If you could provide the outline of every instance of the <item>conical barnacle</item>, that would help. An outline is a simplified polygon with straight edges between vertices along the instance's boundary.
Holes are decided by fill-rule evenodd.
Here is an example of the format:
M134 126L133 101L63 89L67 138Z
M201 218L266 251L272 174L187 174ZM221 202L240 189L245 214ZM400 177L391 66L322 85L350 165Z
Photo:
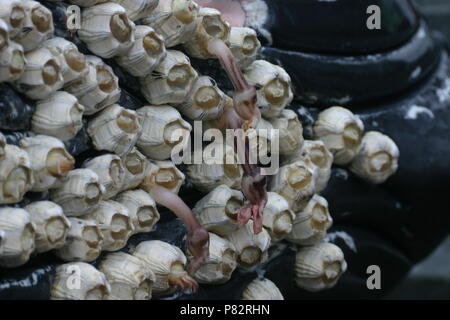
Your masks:
M141 79L141 91L149 103L153 105L174 104L181 104L186 100L194 82L197 77L197 73L190 64L189 58L180 51L172 50L167 50L167 55L155 69L152 73Z
M235 247L229 241L218 236L212 233L209 233L209 255L204 265L199 268L193 276L199 283L214 284L221 284L227 282L230 278L237 266Z
M204 59L213 58L217 57L208 51L208 45L212 40L219 39L227 44L229 43L230 29L229 23L222 19L220 11L212 8L201 8L198 13L197 19L197 25L193 35L189 40L184 43L184 46L189 56Z
M25 70L25 65L26 63L24 53L22 46L14 42L7 43L2 35L1 20L0 21L0 47L2 47L2 43L4 43L3 48L0 48L0 82L13 82L19 80Z
M93 118L88 124L87 131L91 138L94 145L97 150L105 150L113 152L119 155L123 155L132 150L138 139L141 133L141 127L138 115L135 111L124 108L116 104L114 104L106 108Z
M257 37L256 31L254 29L245 27L232 27L230 31L229 41L229 45L230 49L234 56L237 60L241 68L247 67L251 63L256 59L256 56L261 46L261 45Z
M279 289L273 282L266 278L257 278L250 283L244 290L242 296L242 300L284 300L283 296Z
M159 0L136 0L132 1L128 0L110 0L122 6L126 11L128 17L133 21L141 19L149 16L159 3Z
M32 222L35 228L35 246L37 252L45 252L56 248L60 248L65 245L66 238L71 226L69 221L64 214L62 208L58 205L50 201L38 201L30 204L23 208L29 213Z
M115 3L107 2L83 9L81 17L81 29L78 30L78 35L83 42L85 42L89 50L95 54L103 58L110 58L116 56L125 54L132 46L135 39L134 35L135 29L135 25L127 16L126 11L123 7Z
M370 131L363 136L360 149L350 165L350 170L358 176L366 180L371 183L378 184L385 182L388 178L396 172L398 167L399 149L393 140L388 136L376 131Z
M250 161L254 161L253 164L258 159L262 159L262 157L267 157L271 154L278 154L277 150L273 147L273 142L279 144L278 134L273 128L272 124L268 121L261 118L258 122L254 129L252 128L246 131L249 143L249 151L250 157L254 157L254 159L250 158Z
M291 232L293 223L295 216L293 212L289 208L289 204L286 199L274 192L268 192L268 197L266 205L263 212L263 225L269 233L271 237L273 242L281 240L287 235Z
M87 55L86 59L88 63L88 72L86 75L66 86L65 90L69 92L78 98L80 103L85 107L85 115L91 115L115 103L119 100L121 92L118 82L118 77L114 74L113 70L98 57Z
M105 190L103 195L103 199L109 199L113 197L120 192L124 180L125 174L125 170L123 166L121 158L119 156L112 154L107 154L90 159L83 164L83 168L91 169L93 171L97 173L100 182L103 186Z
M263 116L267 118L272 118L277 117L286 106L292 101L293 97L291 86L291 81L290 77L283 68L263 60L256 60L246 68L243 70L245 79L252 85L258 88L257 93L257 103Z
M46 99L37 102L35 111L33 114L31 125L32 125L32 131L41 134L56 137L63 141L67 141L73 138L81 129L83 125L82 118L84 111L84 107L80 104L75 96L63 91L57 91Z
M19 0L2 0L2 3L0 7L0 17L8 26L10 36L13 40L19 33L23 32L23 28L25 27L26 21L26 10L24 6L25 1Z
M125 206L128 210L129 215L134 228L134 233L139 233L150 232L158 221L159 221L160 217L156 204L152 197L145 191L140 189L136 189L123 192L118 195L115 200Z
M0 244L0 266L10 268L19 266L25 264L28 260L35 247L35 231L34 226L27 211L17 208L3 207L5 208L0 208L0 228L3 232L3 240Z
M6 140L4 135L0 132L0 160L5 156L5 152Z
M71 226L66 238L66 241L63 247L55 250L54 253L60 258L65 261L80 261L91 262L97 259L101 252L103 241L103 237L96 221L87 219L69 218Z
M51 191L50 196L51 200L55 202L61 206L67 216L80 216L92 212L96 210L104 192L104 188L100 183L98 175L90 169L76 169L69 172L58 188Z
M331 226L333 221L330 215L328 207L328 202L322 197L318 195L314 195L303 210L295 214L295 218L291 233L285 238L289 241L304 246L313 245L323 240L326 235L327 231Z
M61 265L56 268L56 273L51 290L51 300L103 300L110 294L110 286L104 274L88 263L80 262L74 262Z
M137 141L137 145L140 151L148 157L157 160L165 160L171 158L172 150L176 146L183 150L187 149L191 129L191 125L183 119L178 111L174 108L170 106L146 106L137 110L137 114L141 117L142 133Z
M137 187L142 183L148 172L150 168L150 164L147 158L134 147L131 151L122 157L122 160L125 171L125 174L122 187L122 190L126 190L133 189Z
M320 243L313 246L304 247L299 249L296 255L295 266L295 282L299 287L308 291L315 292L331 288L335 285L340 277L347 270L347 265L342 250L334 244L328 243Z
M165 41L166 47L172 47L184 42L192 36L197 24L196 18L198 13L198 6L193 0L166 0L164 1L159 1L158 6L146 17L141 20L143 24L151 26L160 34L164 37Z
M101 3L107 2L109 0L67 0L69 3L83 7L90 7L95 5Z
M153 28L144 25L136 26L135 38L136 38L133 45L129 51L125 54L116 58L119 65L132 75L138 77L144 77L151 73L161 62L166 57L167 53L164 43L164 39L160 35L155 32Z
M63 142L56 138L50 136L40 135L29 137L20 140L20 147L27 152L29 157L34 178L34 183L31 190L37 192L42 192L55 187L59 186L60 181L74 168L75 162L74 158L68 153Z
M303 128L301 123L298 118L297 114L291 110L285 109L281 111L278 117L267 120L272 124L272 128L279 131L279 153L282 155L288 155L293 153L302 147L304 141L303 136Z
M15 84L18 90L29 98L37 100L44 99L46 98L56 91L63 87L64 81L61 71L61 65L58 57L54 55L51 51L45 48L39 48L25 54L25 60L26 62L24 71L21 76L16 82Z
M32 188L34 181L29 157L27 152L13 145L6 144L4 148L4 156L0 160L0 204L5 204L16 203L22 200L24 194Z
M325 145L334 157L334 163L341 165L345 165L351 162L355 156L360 145L364 127L363 123L358 116L354 115L350 110L340 107L332 107L325 110L320 113L317 120L314 125L314 139L323 141Z
M42 46L52 51L55 56L58 56L61 64L61 72L63 76L64 80L64 85L67 85L74 81L78 80L86 75L89 71L87 62L86 58L83 54L79 52L77 46L73 43L63 38L59 37L55 37L44 42Z
M151 163L149 170L140 187L151 194L151 191L154 186L160 186L178 195L178 193L185 179L185 175L170 161L155 161Z
M106 300L150 300L152 296L152 287L156 277L149 267L139 258L123 252L109 253L99 264L99 270L105 274L107 280L111 287L111 291Z

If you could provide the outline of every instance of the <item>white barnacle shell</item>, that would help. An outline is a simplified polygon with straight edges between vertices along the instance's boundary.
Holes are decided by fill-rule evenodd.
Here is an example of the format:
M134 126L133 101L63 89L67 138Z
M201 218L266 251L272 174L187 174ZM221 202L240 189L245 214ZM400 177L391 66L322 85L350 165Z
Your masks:
M185 150L188 145L189 137L191 130L191 125L181 117L180 113L174 107L163 105L165 106L144 106L136 111L141 120L142 129L142 133L137 141L138 149L149 158L157 160L165 160L171 158L172 151L176 145L180 150Z
M19 79L15 83L15 85L19 91L28 97L35 100L45 99L63 86L64 80L62 75L59 57L54 55L51 51L45 48L39 48L26 53L25 58L26 63L24 71Z
M83 7L90 7L95 5L101 3L107 2L109 0L67 0L68 4L69 3Z
M159 3L159 0L132 0L134 1L126 0L110 0L122 6L126 11L128 17L133 21L141 19L149 16Z
M5 152L6 140L3 134L0 131L0 160L5 156Z
M128 210L129 215L134 228L133 233L143 233L152 231L154 226L159 221L160 217L156 204L152 197L145 191L140 189L136 189L123 192L118 195L115 200L125 206Z
M266 261L268 257L268 252L271 242L271 238L268 232L263 228L261 232L257 234L254 234L253 227L253 221L249 219L249 222L244 226L233 232L226 237L234 246L236 249L238 265L242 268L247 269L251 268Z
M116 58L119 65L132 75L138 77L144 77L151 73L160 63L165 58L167 54L164 43L164 39L160 35L155 32L153 28L144 25L136 26L135 38L136 38L134 43L130 50L125 54Z
M178 193L185 179L185 175L175 166L173 162L169 161L155 161L150 164L150 167L145 178L140 186L142 189L151 194L151 191L154 186L160 186L178 195Z
M266 205L263 211L263 225L269 233L274 243L283 239L291 232L295 216L293 212L289 209L289 204L286 199L274 192L267 192L268 197Z
M254 29L246 27L231 27L229 38L229 46L231 51L241 67L241 68L246 67L256 59L256 56L261 46L261 45L257 37L256 31Z
M148 172L151 166L147 158L134 147L130 152L123 156L122 157L122 162L125 170L125 174L122 187L122 190L126 190L133 189L137 187L142 183Z
M110 286L104 274L88 263L80 262L74 262L61 265L56 268L56 273L51 290L51 300L103 300L110 294ZM79 279L74 282L74 278Z
M93 171L89 169L76 169L69 172L58 188L52 190L50 194L50 199L61 206L67 216L81 216L92 212L96 210L104 192L104 188L100 183L98 175Z
M315 292L331 288L335 285L340 277L347 270L347 264L344 258L344 254L340 248L333 244L324 242L315 245L299 248L296 255L295 266L295 281L297 286L308 291Z
M111 67L106 64L98 57L87 55L86 59L88 63L88 73L79 79L67 85L64 89L78 98L80 103L85 107L85 115L91 115L115 103L119 100L121 92L118 82L118 78L114 73Z
M235 249L231 242L212 233L209 233L209 255L204 265L203 265L197 270L193 276L199 283L212 284L221 284L227 282L230 278L237 266L236 255Z
M273 282L266 278L257 278L250 283L244 290L242 296L242 300L284 300L283 296L279 289Z
M279 142L278 133L274 129L271 123L265 119L261 118L258 122L255 128L251 128L246 131L249 143L249 147L250 161L254 161L263 159L263 157L268 157L271 153L273 156L278 155L276 148L271 148L274 146L273 143L277 143L279 146Z
M58 187L62 179L74 168L75 162L74 158L67 151L62 141L54 137L42 135L38 135L33 137L27 137L20 140L20 147L27 152L29 157L34 177L34 183L31 190L37 192L42 192L52 188Z
M303 128L301 123L298 118L297 114L293 110L283 109L278 117L267 120L272 124L272 128L279 131L279 153L282 155L288 155L293 153L302 147L304 141L303 136Z
M323 141L325 145L334 157L334 163L341 165L345 165L351 162L355 156L359 148L364 129L363 123L358 116L354 115L351 111L342 107L332 107L325 110L320 113L317 120L314 125L314 139Z
M35 228L35 246L37 252L45 252L56 248L60 248L64 246L68 232L69 232L71 225L60 206L50 201L38 201L30 204L23 208L29 213L29 214Z
M35 229L33 224L27 211L19 208L14 208L6 207L4 208L0 208L0 228L3 232L3 239L0 245L0 266L10 268L19 266L24 264L28 261L31 254L35 248Z
M325 238L327 231L331 226L333 221L330 215L328 207L328 202L322 197L318 195L314 195L303 210L295 214L295 218L291 233L285 238L289 241L302 246L313 245L321 241Z
M197 76L197 72L192 67L189 59L186 55L179 51L173 50L167 50L167 55L155 69L152 73L141 79L141 91L149 103L153 105L174 104L180 104L186 101L188 95Z
M41 134L56 137L64 141L72 139L81 129L83 125L82 118L84 111L84 107L80 104L75 96L63 91L58 91L46 98L46 99L38 101L31 121L32 131Z
M100 182L105 190L103 195L103 199L109 199L113 197L119 193L121 189L124 180L125 174L125 170L120 157L116 155L112 154L106 154L91 159L87 161L83 164L83 168L91 169L93 171L97 173Z
M396 172L398 167L399 149L393 140L388 136L376 131L370 131L363 136L360 149L350 165L350 170L358 176L371 183L378 184L385 182L388 178Z
M197 20L197 25L194 33L190 39L184 44L186 51L190 56L203 59L213 58L217 57L208 51L208 44L215 39L221 39L225 44L229 44L230 28L231 30L229 23L222 19L220 11L212 8L201 8L198 13Z
M103 236L95 220L73 218L69 218L70 224L70 229L67 235L64 246L55 250L54 253L60 258L65 261L78 261L91 262L97 259L101 252L103 241Z
M160 34L164 37L165 41L166 47L172 47L181 43L183 43L192 36L197 24L196 18L198 13L198 6L193 0L166 0L162 1L159 1L158 6L146 17L141 20L143 24L151 26Z
M7 24L9 31L10 36L13 40L19 33L23 32L23 28L25 27L26 21L26 10L24 5L26 1L18 0L2 0L0 8L0 18Z
M270 63L264 60L256 60L243 70L244 76L250 85L257 87L257 103L263 116L267 118L272 118L277 117L286 106L292 101L293 97L291 86L291 78L284 69L276 65Z
M235 231L239 228L237 221L237 217L240 209L244 204L244 197L242 192L232 189L225 185L220 185L197 202L197 203L192 210L195 214L200 224L206 229L219 235L224 236L228 235Z
M21 201L25 193L32 189L34 181L30 160L27 152L13 145L6 144L4 147L4 156L0 160L0 204L9 204Z
M97 150L105 150L113 152L121 156L132 150L138 139L141 133L141 127L138 115L135 111L124 108L116 104L115 104L108 107L95 116L88 124L87 131L91 138L94 145Z
M116 56L125 54L132 46L135 39L134 35L135 27L134 23L127 17L126 10L121 6L115 3L107 2L83 9L81 17L81 29L78 30L78 35L83 42L85 42L89 50L95 54L103 58L110 58Z
M26 62L22 46L14 42L10 42L6 47L0 49L0 82L13 82L19 80L25 70L25 66ZM0 29L0 38L2 38ZM0 39L0 46L2 41Z

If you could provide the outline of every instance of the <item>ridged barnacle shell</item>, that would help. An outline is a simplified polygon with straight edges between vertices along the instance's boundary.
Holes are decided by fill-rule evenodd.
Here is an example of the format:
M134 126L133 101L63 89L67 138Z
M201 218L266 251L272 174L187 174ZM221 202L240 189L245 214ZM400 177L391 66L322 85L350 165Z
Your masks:
M340 107L332 107L325 110L320 113L317 120L314 125L314 138L323 141L325 145L334 157L334 163L341 165L345 165L351 162L358 151L363 133L364 129L363 123L358 116L354 115L350 110Z
M160 35L155 32L153 28L144 25L136 26L135 38L136 38L134 43L130 50L125 54L115 59L119 65L132 75L138 77L144 77L150 74L161 62L165 58L167 54L164 43L164 39Z
M379 132L370 131L363 136L360 149L350 165L350 170L358 176L371 183L379 184L384 182L397 171L398 166L399 150L394 141L389 137Z
M97 150L105 150L113 152L121 156L131 151L138 139L141 133L141 127L138 115L135 111L124 108L116 104L114 104L103 110L92 119L88 124L87 131L91 138L94 145Z
M281 111L278 117L274 118L268 120L272 126L274 130L279 130L279 153L282 155L288 155L293 153L302 147L304 141L303 136L303 128L301 123L298 118L297 114L291 110L285 109Z
M5 156L5 152L6 140L4 135L0 132L0 160Z
M2 3L0 7L0 17L8 26L10 36L12 39L16 37L22 31L25 26L26 22L26 10L24 6L25 1L19 0L2 0Z
M178 195L178 193L185 179L185 175L170 161L155 161L150 163L150 168L140 187L144 190L151 193L151 189L155 186L160 186Z
M295 282L299 287L308 291L315 292L325 289L332 288L337 282L340 277L347 269L347 265L342 250L334 244L328 243L320 243L313 246L304 247L299 249L296 255L295 268Z
M142 23L151 26L160 34L164 37L165 41L166 47L172 47L178 44L183 43L192 36L197 24L196 18L198 13L198 6L193 0L165 0L159 2L158 6L150 13L150 15L142 19Z
M247 67L251 63L256 59L256 56L261 46L261 45L257 37L256 31L254 29L245 27L231 27L229 38L229 45L230 49L234 56L237 60L241 68Z
M122 6L126 11L127 15L130 19L134 21L149 16L156 7L160 0L132 0L134 1L126 0L110 0ZM162 1L168 1L164 0Z
M56 248L60 248L65 245L66 238L71 226L69 221L64 214L62 208L58 205L50 201L38 201L30 204L23 208L29 213L29 214L35 228L35 246L37 252L45 252Z
M244 290L242 296L242 300L284 300L283 296L279 289L273 282L266 278L257 278L250 283Z
M0 19L0 82L13 82L19 79L22 75L25 70L25 65L26 63L23 49L21 45L16 43L9 40L5 31L7 27L5 23Z
M125 171L125 176L123 181L122 190L127 190L135 188L139 186L147 175L150 168L150 164L147 158L134 147L130 152L123 156L122 155L122 160Z
M263 225L269 233L273 242L279 241L283 239L291 232L293 223L295 216L293 212L289 208L289 204L286 199L274 192L268 192L268 197L266 205L263 211Z
M142 133L137 141L137 145L140 151L148 157L155 160L165 160L171 158L172 151L176 145L180 151L187 149L191 129L191 125L183 119L178 111L172 106L145 106L137 110L137 114L141 117Z
M67 0L68 4L69 3L83 7L90 7L95 5L101 3L107 2L109 0Z
M263 60L256 60L246 68L243 70L245 79L249 82L250 85L257 87L257 103L263 116L267 118L272 118L277 117L286 106L292 101L293 97L291 86L291 81L290 77L283 68Z
M0 208L0 228L3 232L3 240L0 244L0 266L8 268L15 267L25 264L28 260L35 247L35 231L34 226L30 219L29 214L24 209L6 207L4 208Z
M91 265L83 262L75 262L61 265L56 268L56 273L55 278L52 284L51 293L51 300L103 300L110 294L110 286L104 274ZM74 278L78 279L75 283Z
M264 159L261 157L267 157L272 154L273 156L278 155L279 151L274 144L277 143L279 147L279 139L277 133L270 122L266 120L261 118L258 122L254 129L252 128L246 131L249 143L249 151L250 157L255 157L254 159L250 158L253 161Z
M141 79L141 91L149 103L153 105L173 104L175 105L180 104L186 101L188 95L197 76L197 72L191 66L189 58L180 51L172 50L167 50L167 55L155 69L152 73Z
M80 104L75 96L63 91L58 91L46 98L46 99L38 101L36 104L36 108L33 114L31 125L32 125L32 131L41 134L56 137L64 141L72 139L81 129L83 125L82 118L84 111L84 107Z
M135 25L127 16L125 9L121 6L115 3L107 2L83 9L81 17L81 29L78 30L78 35L83 42L85 42L89 50L95 54L103 58L111 58L111 57L125 54L132 46L135 39L134 35L135 29Z

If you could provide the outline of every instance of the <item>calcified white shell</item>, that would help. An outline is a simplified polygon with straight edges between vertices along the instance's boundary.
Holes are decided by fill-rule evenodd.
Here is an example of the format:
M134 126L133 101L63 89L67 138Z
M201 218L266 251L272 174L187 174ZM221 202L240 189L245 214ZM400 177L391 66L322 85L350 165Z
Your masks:
M152 197L148 193L140 189L135 190L131 190L121 193L117 196L115 200L125 206L128 210L129 215L134 228L133 233L140 233L149 232L153 230L153 228L160 218L160 215L157 209L156 204Z
M279 153L279 148L276 148L275 143L279 144L278 132L274 131L270 122L266 120L261 118L258 122L255 128L251 128L245 131L247 135L249 142L249 149L250 161L255 164L259 158L260 161L264 157L268 158L271 153L274 156Z
M218 236L212 233L209 233L209 255L204 265L199 268L194 275L194 277L199 283L214 284L221 284L227 282L230 278L237 266L235 247L229 241Z
M99 58L94 56L86 56L88 64L88 72L86 75L66 86L65 90L69 92L78 98L80 103L85 107L85 115L91 115L115 103L119 100L121 92L118 82L118 78L114 73L112 69Z
M34 183L31 190L37 192L42 192L59 186L62 179L66 176L68 172L74 168L75 162L74 158L69 154L61 140L50 136L40 135L29 137L20 140L20 147L28 153L34 178Z
M121 189L124 180L125 174L125 170L123 166L121 158L119 156L111 154L107 154L105 155L99 156L89 160L83 164L83 168L91 169L93 171L97 173L100 182L105 190L103 195L103 199L109 199L115 196Z
M124 108L116 104L108 107L94 117L89 123L87 129L88 134L89 134L96 149L101 150L106 150L111 151L121 156L132 150L141 132L141 127L138 115L135 111Z
M75 262L61 265L56 268L56 275L51 288L51 300L103 300L110 294L110 286L104 274L91 265L83 262Z
M240 209L244 204L244 197L241 191L231 189L225 185L220 185L199 201L192 210L195 214L200 224L209 231L217 234L223 236L230 234L238 229L237 218Z
M157 32L163 36L167 47L172 47L178 44L183 43L189 39L193 34L197 24L196 18L198 13L198 6L193 0L165 0L159 2L158 6L152 11L150 15L142 19L142 23L153 27Z
M257 60L243 70L245 79L252 85L258 87L257 94L257 103L264 117L269 118L277 117L284 108L292 101L293 97L291 86L291 79L284 69L278 66L263 60Z
M25 1L19 0L2 0L2 3L0 7L0 18L8 25L9 33L11 38L15 38L19 33L23 32L23 29L28 23L26 19L26 10L24 6Z
M0 204L5 204L16 203L22 200L24 194L30 190L34 182L29 156L25 151L13 145L6 144L4 148L4 156L0 160Z
M79 38L87 44L88 49L97 55L103 58L111 58L111 57L125 54L132 46L135 39L134 35L135 29L135 25L127 16L125 9L121 6L115 3L108 2L87 8L82 11L81 20L81 28L78 32Z
M271 242L271 238L268 232L263 228L259 234L254 234L253 229L253 221L249 219L249 222L244 226L235 231L226 237L235 247L238 258L237 260L240 267L245 269L253 267L266 261L268 257L268 252Z
M147 174L150 168L150 164L147 158L134 147L131 151L122 157L122 160L125 171L125 176L123 181L122 190L126 190L135 188L139 186L143 181Z
M68 4L69 3L83 7L90 7L95 5L101 3L107 2L109 0L67 0Z
M37 253L44 252L64 246L68 232L69 232L71 225L69 221L65 216L62 208L58 205L50 201L38 201L30 204L23 208L29 213L29 214L35 228L35 245Z
M18 80L22 75L25 70L25 66L26 62L22 46L14 42L10 42L6 47L0 50L0 82L12 82Z
M350 110L340 107L332 107L325 110L320 113L317 120L314 125L314 138L323 141L325 145L334 157L334 163L341 165L345 165L351 162L357 152L361 142L362 135L365 127L359 117L353 114Z
M132 75L138 77L144 77L150 74L160 63L166 56L167 54L164 43L164 39L154 31L154 29L148 26L141 25L136 27L136 31L135 35L136 39L131 49L125 54L115 59L119 65Z
M362 139L361 146L356 156L353 160L350 166L351 171L360 177L371 183L378 184L385 182L388 178L396 172L398 167L399 149L393 140L389 137L379 132L372 131L365 134Z
M229 45L230 27L229 23L223 20L220 11L212 8L201 8L198 13L197 19L197 26L193 35L184 45L185 49L189 56L203 59L214 58L216 57L208 51L208 44L213 40L218 39L222 40L225 44Z
M3 232L3 240L0 244L0 266L10 268L19 266L25 264L28 260L35 247L35 229L33 224L30 219L29 214L25 210L18 208L12 208L6 207L4 208L0 208L0 228Z
M25 56L26 64L25 69L20 78L15 84L18 90L30 98L36 100L44 99L48 97L53 93L63 87L64 81L61 71L61 66L59 58L57 56L53 55L51 51L45 48L39 48L29 52Z
M328 243L320 243L313 246L299 248L296 256L295 267L295 282L299 287L308 291L315 292L331 288L335 285L340 277L347 270L347 265L342 250L334 244Z
M295 219L293 224L292 231L286 238L289 241L303 246L312 245L322 241L325 237L328 229L331 227L333 221L330 215L328 207L328 202L322 197L318 195L314 195L303 210L295 214Z
M0 131L0 159L1 159L5 156L5 152L6 140L3 134Z
M80 261L91 262L97 259L101 252L103 241L103 237L96 221L92 220L75 218L69 218L71 226L66 239L64 246L54 251L58 257L65 261Z
M263 211L263 225L267 230L271 237L273 242L279 241L286 237L290 233L292 229L292 225L295 217L294 213L289 209L289 204L286 199L274 192L268 192L268 196L267 203Z
M268 119L272 126L274 130L279 130L279 153L282 155L288 155L293 153L302 147L304 141L303 136L303 128L301 123L298 118L297 114L293 110L283 109L277 118Z
M183 119L178 111L174 108L170 106L146 106L137 110L137 114L141 117L142 133L137 141L137 145L140 151L148 157L157 160L165 160L171 158L172 149L176 146L180 151L187 149L191 129L191 125Z
M242 300L284 300L283 296L279 289L273 282L266 278L257 278L250 283L243 291Z
M247 66L254 61L259 50L261 45L257 37L256 31L254 29L245 27L232 27L230 31L229 40L229 46L231 51L241 67L242 68Z
M122 6L126 11L127 15L130 19L134 21L149 16L159 3L159 0L132 0L134 1L126 0L110 0Z
M180 51L172 50L167 50L167 55L151 74L141 79L141 91L149 103L154 105L173 104L180 104L187 100L187 96L191 89L194 82L197 77L197 73L190 64L189 58Z
M56 137L64 141L72 139L81 129L83 125L82 118L84 111L84 107L80 104L75 96L63 91L57 91L46 99L38 101L32 118L32 131L37 133Z
M155 280L155 276L151 270L145 264L141 259L123 252L118 252L109 254L103 259L99 265L99 270L105 274L107 280L111 287L111 291L106 300L150 300L152 295L152 286Z
M150 164L150 167L145 178L140 186L142 189L151 194L151 189L157 185L162 187L178 195L178 193L185 179L185 175L170 161L155 161Z
M100 183L98 175L90 169L77 169L69 172L58 188L51 191L50 196L51 200L62 206L64 213L68 216L80 216L92 212L96 210L104 192L104 188Z

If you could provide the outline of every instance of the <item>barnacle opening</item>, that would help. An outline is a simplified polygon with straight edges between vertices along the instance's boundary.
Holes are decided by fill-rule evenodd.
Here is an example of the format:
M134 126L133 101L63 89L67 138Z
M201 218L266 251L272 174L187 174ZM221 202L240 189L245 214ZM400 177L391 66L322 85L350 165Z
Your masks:
M240 177L240 168L239 164L225 163L224 162L223 167L224 175L229 178L231 179L235 179L239 177Z
M98 285L92 289L88 291L87 291L85 299L88 300L104 300L107 294L107 289L105 285Z
M64 177L68 172L74 168L75 162L73 158L68 156L65 150L61 148L53 148L47 155L46 163L46 167L48 171L52 176L57 177Z
M115 76L109 70L104 67L100 66L97 66L96 71L96 79L100 90L106 93L109 93L117 89L117 85L115 80Z
M130 224L129 217L119 213L115 214L114 214L111 220L111 237L116 240L120 240L125 238L126 237L128 233L130 228Z
M243 202L239 199L233 196L229 198L225 205L225 214L231 219L235 221L237 220L237 217L240 209L243 205Z
M311 173L306 167L300 166L295 166L297 167L290 168L288 174L288 179L287 179L290 186L291 186L295 189L302 189L306 187L306 186L310 184L312 177Z
M230 275L234 270L236 257L236 253L234 250L230 249L226 249L223 254L222 258L222 262L220 266L220 271L226 276Z
M260 248L253 246L248 246L243 249L242 250L238 258L239 258L239 262L243 265L249 267L255 265L259 263L262 256L262 252Z
M22 251L27 252L33 251L32 250L34 246L34 240L35 234L34 229L32 225L28 223L29 224L26 224L23 230L20 238Z
M292 217L289 210L284 210L277 215L273 223L273 232L278 235L283 235L288 234L291 232L292 228L292 222L293 224Z
M177 20L178 20L184 24L188 24L192 23L195 17L194 15L195 9L195 4L190 0L174 0L172 6L172 11Z
M252 55L256 53L256 52L258 41L255 35L246 35L243 40L242 47L242 52L247 55Z
M45 231L47 238L47 240L51 243L57 243L57 242L62 240L68 228L62 217L53 217L46 223L45 227Z
M320 146L319 146L311 149L309 154L310 158L314 165L319 166L317 167L323 168L327 163L327 159L326 159L324 147Z
M175 171L171 168L160 168L156 174L155 178L155 182L159 185L169 190L174 188L177 186L179 179Z
M177 86L182 87L186 85L189 81L192 76L192 73L189 65L185 64L180 64L173 66L169 71L167 77L167 83L172 86Z
M46 32L52 27L53 23L52 16L50 12L44 7L40 6L36 7L32 11L31 19L37 30L42 33Z
M126 155L124 163L128 171L134 175L136 175L141 174L144 170L144 160L135 152L130 152L130 153Z
M27 187L30 183L30 178L31 174L29 169L25 167L20 166L13 169L8 175L4 183L3 188L4 198L11 198L14 200L20 200L25 192L27 191Z
M101 236L97 227L93 226L85 226L82 231L82 237L90 248L96 249L98 247L101 240Z
M207 16L203 17L202 22L203 27L207 34L214 38L224 40L226 40L227 34L227 27L222 19L220 15L214 15L212 16Z
M361 131L359 127L354 123L349 123L344 129L343 137L345 145L349 147L354 147L358 145L361 139Z
M203 109L211 109L217 106L220 102L220 97L216 89L212 86L203 86L198 89L194 96L194 100L196 104L197 105Z
M101 193L99 186L97 183L90 183L86 185L85 190L85 199L86 203L90 205L94 205L98 203L100 201Z
M122 181L122 173L123 175L121 160L117 159L112 159L114 160L111 160L109 168L109 175L111 178L111 179L115 185L119 185Z
M140 227L143 228L152 226L157 214L155 208L151 206L143 206L138 209L137 214L138 222Z
M181 124L179 120L175 120L173 121L168 123L164 128L163 137L164 137L164 141L167 145L172 146L174 146L179 143L183 140L183 136L178 134L174 135L175 132L178 132L178 130L184 130L184 126Z
M12 27L16 28L20 28L23 23L26 16L25 13L24 9L20 6L15 6L11 9L10 18L10 23Z
M67 64L71 69L77 72L79 72L83 71L86 67L86 57L82 54L76 49L74 48L75 49L71 49L64 52L64 57Z
M71 122L73 126L73 132L75 133L79 131L80 128L81 130L82 124L82 116L84 111L84 107L82 107L79 103L75 103L70 110L70 116Z
M58 80L60 72L60 69L58 64L55 60L51 59L45 63L45 64L43 68L42 73L43 80L46 85L54 85Z
M276 104L282 102L286 97L288 93L289 85L284 81L278 78L274 78L276 79L272 79L269 83L265 85L264 90L264 94L268 102Z
M132 28L129 20L126 14L122 13L117 13L112 16L110 20L110 28L113 35L119 42L125 42L130 40L132 33Z
M123 110L118 116L116 122L120 129L127 133L135 133L138 131L139 123L137 118L135 114L131 113L127 110Z
M152 292L152 286L153 282L149 279L144 279L146 280L142 281L136 289L135 293L134 294L134 298L137 300L148 300L151 298Z
M322 205L318 204L317 204L313 207L310 222L312 228L316 230L325 230L328 219L328 212L327 208Z
M14 50L12 53L12 57L10 63L9 69L10 73L14 75L16 74L20 74L24 71L25 65L25 60L23 52L20 50Z
M379 151L371 156L369 162L370 171L373 172L383 172L387 170L391 167L392 161L392 156L388 153L385 151Z
M155 55L161 53L163 49L163 42L160 38L155 32L151 31L144 36L143 41L143 46L147 53L147 54L151 55Z
M2 49L8 45L8 34L7 30L3 29L0 29L0 49Z
M342 268L341 269L341 264L339 261L329 262L324 262L323 268L324 270L323 274L322 279L325 283L331 283L333 282L340 276Z

